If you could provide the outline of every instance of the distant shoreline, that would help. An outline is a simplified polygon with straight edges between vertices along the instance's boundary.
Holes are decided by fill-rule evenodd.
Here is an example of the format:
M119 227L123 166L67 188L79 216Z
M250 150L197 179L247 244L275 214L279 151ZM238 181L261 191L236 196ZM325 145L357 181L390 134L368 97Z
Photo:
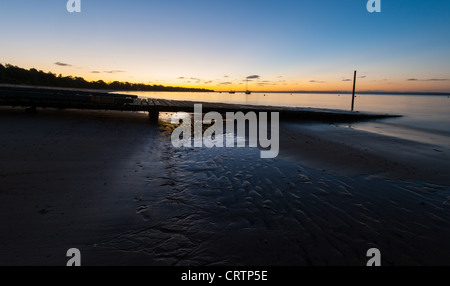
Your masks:
M130 90L135 91L166 91L189 92L207 92L214 91L209 89L174 86L166 86L154 84L135 83L114 81L108 83L102 80L92 81L87 81L81 77L67 76L57 75L51 72L46 73L41 70L37 70L33 68L28 70L20 67L8 64L4 66L0 62L0 83L3 84L28 85L32 85L67 88L85 89L104 90L104 89L111 90L126 91Z
M67 91L79 91L83 92L102 93L109 93L132 92L186 92L184 93L193 92L198 92L200 93L215 92L211 90L210 91L196 90L153 90L155 91L147 90L137 90L129 89L131 90L108 89L87 88L67 87L50 86L40 85L29 85L0 83L0 87L22 88L35 89L42 89L51 90L58 91L56 90Z
M102 93L103 92L109 93L128 92L159 92L163 93L170 92L196 92L207 93L211 92L216 93L225 93L228 91L215 91L211 90L207 91L173 91L169 90L165 91L156 91L134 90L126 90L104 89L75 88L73 87L63 87L30 85L14 84L0 83L0 87L10 87L33 88L41 89L58 90L72 90L81 91ZM418 96L422 95L435 96L450 96L450 93L440 92L409 92L387 91L357 91L356 94L381 95L409 95ZM252 91L255 93L275 93L298 94L351 94L351 91ZM238 93L243 91L235 91Z
M423 95L444 96L450 96L450 93L442 92L408 92L388 91L356 91L356 94L364 94L387 95ZM352 92L350 91L253 91L256 93L274 93L305 94L352 94Z

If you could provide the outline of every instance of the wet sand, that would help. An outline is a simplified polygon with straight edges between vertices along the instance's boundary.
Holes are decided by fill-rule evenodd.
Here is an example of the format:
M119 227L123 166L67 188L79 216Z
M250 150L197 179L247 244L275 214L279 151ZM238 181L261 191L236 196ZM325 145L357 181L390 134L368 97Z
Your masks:
M450 179L448 172L450 165L450 145L440 144L430 144L367 132L350 128L342 124L338 125L332 124L315 124L283 123L282 127L281 142L281 157L301 162L308 166L318 169L325 169L344 176L369 175L380 178L413 181L422 181L439 184L450 185Z
M66 251L74 247L80 249L84 265L366 265L366 250L372 247L380 248L383 265L450 265L450 185L443 168L448 168L448 149L352 130L338 128L332 125L281 124L280 156L275 159L259 159L260 151L252 148L175 149L170 144L171 126L164 122L152 125L145 114L113 112L40 110L38 114L28 115L17 109L0 108L0 210L1 216L0 265L63 265L67 262Z

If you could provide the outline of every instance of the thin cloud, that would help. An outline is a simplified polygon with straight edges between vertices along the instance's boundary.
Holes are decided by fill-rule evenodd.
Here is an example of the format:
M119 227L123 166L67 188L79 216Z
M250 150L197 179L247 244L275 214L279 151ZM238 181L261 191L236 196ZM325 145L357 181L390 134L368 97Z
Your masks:
M351 79L344 79L341 81L345 82L349 82L353 80Z
M60 66L66 67L73 66L71 64L60 62L56 62L53 64Z
M104 73L112 74L117 73L123 73L126 71L116 70L112 70L108 71L104 71Z
M313 83L325 83L325 81L311 80L308 82Z
M435 78L420 80L422 79L413 78L409 78L411 79L407 79L407 81L419 81L432 82L436 82L449 81L450 79L442 78Z
M93 71L90 73L98 74L102 72L99 71Z
M364 75L362 76L358 77L362 79L366 78L366 76Z
M192 77L187 77L181 76L176 78L179 80L186 80L186 82L191 83L193 81L197 82L198 83L203 80L198 78Z
M275 85L277 84L270 81L261 81L263 82L258 82L257 85L260 86Z
M229 78L229 76L227 75L222 76L225 78Z
M261 77L258 75L252 75L245 78L249 79L258 79Z
M233 83L231 82L222 82L218 85L230 85Z
M427 81L447 81L450 79L438 78L434 78L430 79L425 80Z

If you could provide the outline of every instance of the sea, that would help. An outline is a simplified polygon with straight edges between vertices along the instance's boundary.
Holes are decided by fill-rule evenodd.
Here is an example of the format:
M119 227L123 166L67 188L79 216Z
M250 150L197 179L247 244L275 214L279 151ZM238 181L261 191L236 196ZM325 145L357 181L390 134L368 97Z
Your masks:
M402 115L400 117L347 124L341 124L343 127L366 131L426 143L450 146L450 96L446 95L412 94L357 94L355 98L354 111L359 112ZM254 92L249 95L239 91L234 94L226 92L138 92L134 91L127 93L137 95L141 98L151 98L175 100L210 102L255 105L317 108L347 110L351 110L352 95L335 93L298 93Z

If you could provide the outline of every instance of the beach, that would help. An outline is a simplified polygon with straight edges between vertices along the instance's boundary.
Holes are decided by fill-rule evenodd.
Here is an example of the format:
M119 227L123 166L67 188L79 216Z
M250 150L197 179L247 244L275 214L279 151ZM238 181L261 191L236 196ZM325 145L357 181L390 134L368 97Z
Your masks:
M345 176L368 175L381 178L405 181L420 181L437 184L450 185L448 174L450 147L444 144L433 144L420 142L348 128L334 124L283 124L285 135L283 140L281 156L295 160L313 168L322 168Z
M0 112L0 208L1 212L0 265L65 265L68 260L66 253L69 248L79 248L83 265L147 265L151 266L214 265L290 266L305 265L366 265L368 248L378 248L381 252L383 265L448 265L450 260L450 180L448 176L450 148L446 146L421 143L334 125L300 122L282 122L280 126L280 155L273 159L260 159L258 148L176 148L171 145L170 134L174 127L164 117L157 123L150 123L146 114L133 112L63 110L43 109L36 114L25 114L22 109L1 107Z

